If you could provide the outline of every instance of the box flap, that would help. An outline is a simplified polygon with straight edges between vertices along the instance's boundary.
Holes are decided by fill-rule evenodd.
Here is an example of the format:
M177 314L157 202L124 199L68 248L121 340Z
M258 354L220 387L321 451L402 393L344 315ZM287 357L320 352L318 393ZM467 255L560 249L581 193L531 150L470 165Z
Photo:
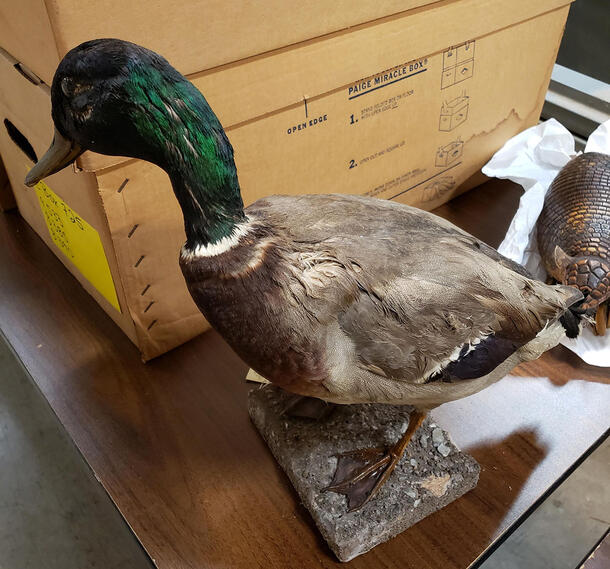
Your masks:
M135 42L161 53L178 69L186 75L266 52L430 3L439 0L384 0L378 3L367 0L334 0L331 7L326 0L269 0L254 2L239 0L184 0L180 2L139 0L123 1L84 2L80 0L24 0L20 2L0 2L0 44L49 83L59 60L70 49L91 38L114 37Z

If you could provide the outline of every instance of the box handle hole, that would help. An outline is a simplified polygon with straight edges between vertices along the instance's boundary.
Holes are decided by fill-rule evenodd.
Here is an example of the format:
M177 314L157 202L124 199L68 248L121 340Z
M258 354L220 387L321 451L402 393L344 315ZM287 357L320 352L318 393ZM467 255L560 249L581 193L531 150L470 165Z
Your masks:
M27 139L12 122L5 118L4 120L4 124L8 134L11 139L30 160L35 163L39 161L38 160L35 150Z

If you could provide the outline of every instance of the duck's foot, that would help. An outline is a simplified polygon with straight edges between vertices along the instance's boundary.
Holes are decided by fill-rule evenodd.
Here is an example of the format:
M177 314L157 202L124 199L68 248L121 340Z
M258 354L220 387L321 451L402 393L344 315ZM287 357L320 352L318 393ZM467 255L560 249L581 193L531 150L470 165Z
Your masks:
M315 420L319 420L329 415L335 409L336 405L313 397L294 395L288 402L282 411L282 415L287 415L292 417L305 418Z
M330 485L322 490L323 492L331 491L343 494L347 497L349 513L362 507L374 496L389 477L401 457L392 454L391 449L373 448L367 448L344 453L337 455L338 461L335 473Z
M339 454L336 470L330 485L322 491L331 491L343 494L347 497L349 512L359 509L374 497L390 476L402 457L407 446L413 435L425 418L426 414L421 412L412 412L406 432L397 443L388 449L374 448L361 449Z

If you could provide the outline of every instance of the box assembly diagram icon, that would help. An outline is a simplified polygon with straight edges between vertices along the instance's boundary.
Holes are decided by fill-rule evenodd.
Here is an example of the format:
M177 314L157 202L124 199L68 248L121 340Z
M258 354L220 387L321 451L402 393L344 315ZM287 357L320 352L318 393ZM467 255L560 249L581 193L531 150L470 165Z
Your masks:
M442 105L440 114L439 125L439 131L450 131L466 121L468 115L469 101L469 97L464 91L461 95L449 101L445 101Z
M449 48L443 52L443 67L441 79L441 90L472 77L474 73L474 65L475 41L470 41L455 47Z
M464 142L461 139L457 139L444 146L439 148L436 154L435 166L440 167L449 166L462 156Z

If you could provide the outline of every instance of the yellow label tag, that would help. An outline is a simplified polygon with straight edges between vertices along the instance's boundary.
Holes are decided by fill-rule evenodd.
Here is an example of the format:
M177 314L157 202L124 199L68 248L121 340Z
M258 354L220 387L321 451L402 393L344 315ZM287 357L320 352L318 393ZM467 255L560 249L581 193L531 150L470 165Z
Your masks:
M78 269L83 275L117 310L121 312L114 284L99 233L71 208L41 180L35 187L41 208L52 240L63 253Z

